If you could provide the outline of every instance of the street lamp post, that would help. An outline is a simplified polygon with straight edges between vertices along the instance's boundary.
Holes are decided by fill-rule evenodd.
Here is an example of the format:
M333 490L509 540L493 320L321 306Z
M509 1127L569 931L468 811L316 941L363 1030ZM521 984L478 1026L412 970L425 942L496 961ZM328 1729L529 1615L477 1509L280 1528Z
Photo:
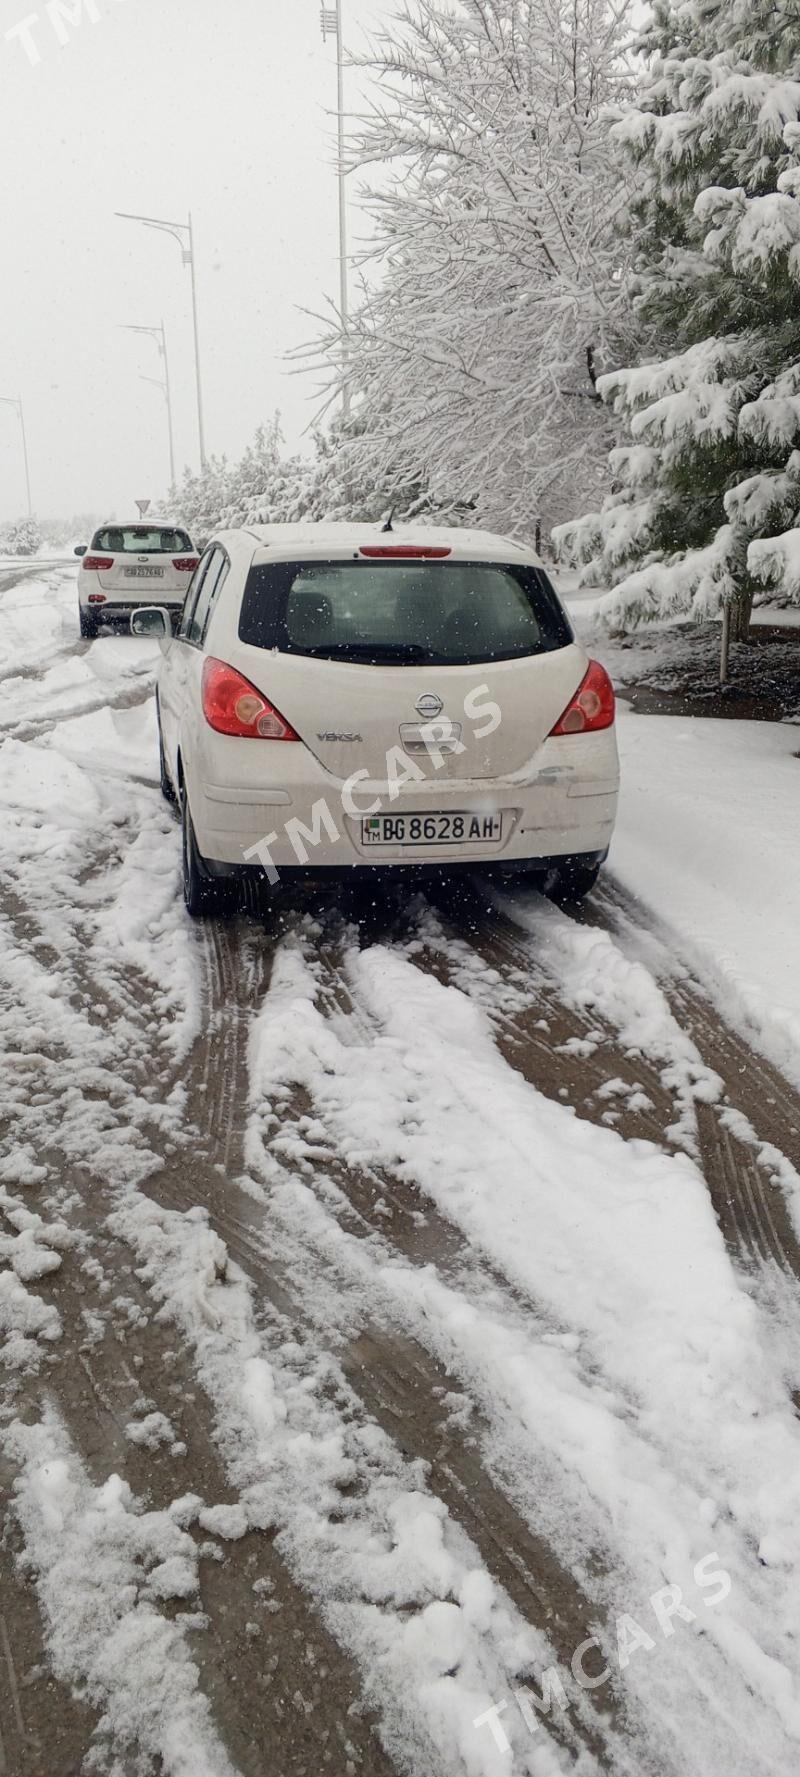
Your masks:
M183 264L189 267L191 275L192 305L194 342L198 429L201 466L204 470L207 463L205 443L204 414L200 351L196 265L193 224L191 212L186 223L177 223L136 214L116 212L117 216L172 235L178 242L181 249Z
M21 398L0 397L0 403L11 406L16 410L20 424L26 484L28 518L31 518L33 514L29 465L27 442L23 403Z
M163 320L158 327L126 325L121 329L151 337L155 340L164 366L164 381L146 377L142 379L154 383L161 388L165 396L168 422L170 469L170 487L174 489L176 481L173 416L169 359L166 341L165 326Z
M345 164L345 117L344 58L342 0L334 0L333 4L322 5L321 18L323 40L327 42L329 36L335 37L337 57L338 168L339 214L340 306L344 352L344 376L342 388L342 413L345 420L350 416L350 394L347 370L350 311L349 305L347 194Z

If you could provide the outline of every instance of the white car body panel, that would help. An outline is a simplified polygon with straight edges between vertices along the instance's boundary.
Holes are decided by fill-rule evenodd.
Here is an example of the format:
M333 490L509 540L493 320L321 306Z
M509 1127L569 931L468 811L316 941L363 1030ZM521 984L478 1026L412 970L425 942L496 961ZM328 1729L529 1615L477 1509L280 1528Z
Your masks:
M254 848L263 847L278 870L456 863L507 863L606 852L615 822L619 780L615 729L552 737L553 728L584 678L590 660L578 642L535 656L468 666L369 665L290 654L241 641L238 632L242 592L250 567L267 561L352 561L361 544L377 541L373 526L306 526L219 534L213 541L227 552L231 567L212 613L202 648L178 639L165 643L159 682L160 720L168 772L176 788L184 783L201 856L226 865L255 864ZM224 736L213 731L202 714L202 668L209 655L234 667L273 703L301 737L300 743ZM502 841L415 846L366 844L362 822L377 806L391 816L452 812L503 817ZM447 544L458 561L542 565L534 555L511 542L481 533L403 529L397 540ZM443 701L443 719L459 724L461 752L424 750L408 754L403 736L420 723L415 704L429 691ZM501 720L490 734L488 708L497 704Z

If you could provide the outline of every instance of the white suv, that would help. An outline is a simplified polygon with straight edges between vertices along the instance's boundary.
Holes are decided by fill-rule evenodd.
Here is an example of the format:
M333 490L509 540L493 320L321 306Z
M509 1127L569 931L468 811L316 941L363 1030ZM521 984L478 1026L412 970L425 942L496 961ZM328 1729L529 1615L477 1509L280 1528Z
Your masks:
M146 608L131 618L134 633L159 636L163 651L158 687L162 790L182 809L185 901L192 915L223 909L243 876L274 882L299 874L408 869L530 870L564 896L578 899L589 890L608 851L616 814L619 777L613 688L603 667L586 656L542 564L533 553L503 538L457 530L406 529L390 533L366 526L308 524L222 532L209 545L191 585L176 638L166 609Z
M81 546L74 553L82 559L78 580L79 611L81 636L95 637L100 623L122 617L129 618L133 610L144 603L152 603L153 596L177 618L182 608L192 575L197 568L199 556L186 530L167 521L154 520L147 523L111 524L101 527L95 534L89 547Z

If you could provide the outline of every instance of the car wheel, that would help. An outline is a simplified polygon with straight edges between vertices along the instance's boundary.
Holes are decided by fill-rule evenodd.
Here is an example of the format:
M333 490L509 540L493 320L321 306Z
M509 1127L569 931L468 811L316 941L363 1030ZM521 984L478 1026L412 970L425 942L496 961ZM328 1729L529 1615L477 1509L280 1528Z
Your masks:
M97 633L97 620L95 616L80 608L79 615L81 636L86 639L96 639Z
M576 905L583 901L596 884L600 873L599 863L587 864L579 856L565 859L552 873L545 884L548 897L558 904L563 906Z
M236 904L234 885L225 880L217 880L204 871L189 808L185 787L181 803L182 839L182 877L184 902L188 913L194 918L211 917L234 911Z
M162 795L168 803L174 805L178 800L167 769L159 714L158 721L159 756L160 776L160 787Z

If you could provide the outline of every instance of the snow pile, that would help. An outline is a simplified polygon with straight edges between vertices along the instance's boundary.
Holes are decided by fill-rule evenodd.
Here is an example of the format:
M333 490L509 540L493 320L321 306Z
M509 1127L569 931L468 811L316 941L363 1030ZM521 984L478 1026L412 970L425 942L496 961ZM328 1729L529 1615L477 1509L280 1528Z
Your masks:
M76 1243L76 1237L63 1222L45 1223L40 1216L27 1210L19 1200L12 1197L0 1186L0 1213L17 1231L14 1236L5 1234L0 1226L0 1261L5 1261L23 1282L33 1281L60 1269L63 1253Z
M620 811L611 862L615 874L674 931L681 931L680 948L684 962L695 962L712 987L721 1011L800 1086L800 874L797 868L797 810L800 785L797 732L790 726L711 719L684 721L626 714L622 709L618 726L623 770Z
M10 1370L31 1372L38 1368L44 1354L37 1341L54 1342L60 1339L62 1331L60 1315L52 1304L46 1304L37 1296L28 1291L17 1275L11 1271L1 1271L0 1277L0 1363Z
M98 1737L112 1752L137 1752L137 1770L173 1777L235 1777L235 1771L214 1729L179 1615L170 1621L159 1604L194 1598L198 1590L197 1551L191 1538L167 1512L145 1511L124 1481L114 1474L103 1486L93 1488L58 1417L50 1410L39 1425L12 1424L3 1437L6 1456L22 1471L14 1489L14 1509L24 1537L23 1566L34 1575L47 1627L48 1652L57 1676L68 1685L79 1685L101 1714Z
M0 1185L0 1333L0 1364L13 1371L32 1372L39 1368L46 1346L59 1341L62 1331L61 1317L54 1305L43 1300L25 1287L61 1269L63 1253L76 1244L76 1237L61 1220L45 1223L39 1215L28 1210L21 1198ZM0 1175L18 1183L20 1172L30 1175L30 1163L26 1155L19 1151L0 1167Z
M31 666L31 637L35 634L35 652L40 665L64 652L73 644L77 623L76 573L71 570L52 571L39 577L24 577L8 588L0 587L0 675L4 680ZM20 562L8 563L19 573Z

